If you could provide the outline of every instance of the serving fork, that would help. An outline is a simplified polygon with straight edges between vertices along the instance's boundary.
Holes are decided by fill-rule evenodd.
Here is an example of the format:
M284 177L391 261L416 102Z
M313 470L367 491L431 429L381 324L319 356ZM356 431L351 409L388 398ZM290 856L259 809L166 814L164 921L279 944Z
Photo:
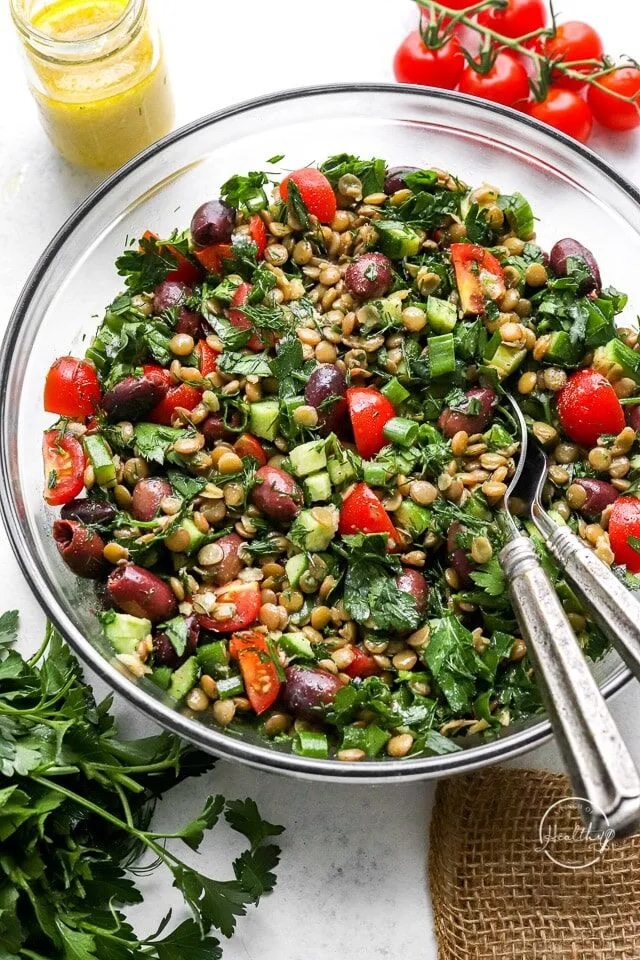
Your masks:
M541 492L547 476L547 456L528 431L524 417L514 398L506 392L520 430L521 447L516 470L507 490L498 521L508 541L499 554L514 610L534 667L547 711L576 796L589 802L579 806L588 826L598 830L612 829L619 835L630 833L640 825L640 776L586 661L572 627L551 582L541 564L531 538L522 534L512 516L511 499L520 500L551 553L563 570L566 580L579 596L599 627L619 652L636 677L640 678L640 603L617 579L607 566L567 528L555 523L542 507Z

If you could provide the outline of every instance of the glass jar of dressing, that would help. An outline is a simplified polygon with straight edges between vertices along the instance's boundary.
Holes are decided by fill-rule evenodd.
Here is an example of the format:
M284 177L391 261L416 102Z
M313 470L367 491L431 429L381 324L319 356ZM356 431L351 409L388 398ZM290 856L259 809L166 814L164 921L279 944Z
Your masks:
M10 0L12 15L26 52L31 89L38 105L44 128L52 143L67 160L82 166L107 170L114 169L170 130L174 116L173 102L159 35L149 18L146 0Z

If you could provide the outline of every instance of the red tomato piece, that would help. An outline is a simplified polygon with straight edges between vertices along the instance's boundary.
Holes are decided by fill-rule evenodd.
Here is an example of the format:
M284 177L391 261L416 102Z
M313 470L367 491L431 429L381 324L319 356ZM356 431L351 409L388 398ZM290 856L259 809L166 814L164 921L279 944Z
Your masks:
M237 288L232 297L229 312L229 321L231 325L241 330L248 330L252 329L252 322L241 310L232 308L242 306L247 302L252 289L252 285L243 281ZM257 333L253 333L246 345L248 349L255 351L261 351L265 345L263 340Z
M602 434L617 434L625 427L625 417L623 409L613 387L603 375L592 369L583 369L572 374L563 388L557 395L557 407L563 431L573 441L587 447L593 447Z
M196 345L195 350L199 358L199 366L200 374L204 377L208 376L217 369L217 357L220 353L209 345L205 339L201 339Z
M249 433L243 433L233 445L234 451L242 458L247 456L256 460L261 467L267 464L267 455L262 445L256 437Z
M218 619L200 614L198 619L202 627L215 632L230 633L244 629L254 624L258 617L261 604L261 598L259 586L256 582L245 582L236 580L215 590L216 604L231 606L235 608L233 613L225 619Z
M628 542L630 536L640 538L640 499L632 496L622 496L614 502L609 521L608 529L610 544L617 564L624 564L631 573L640 573L640 553Z
M152 409L147 418L149 422L170 426L176 408L181 407L191 411L201 401L202 391L189 384L182 383L170 387L162 400Z
M507 6L503 8L492 8L481 11L478 15L478 22L482 25L490 28L503 36L511 38L521 38L542 28L546 25L548 15L547 6L544 0L507 0Z
M365 459L371 459L388 443L383 434L384 425L395 416L395 409L388 399L375 388L353 387L346 390L346 399L358 453Z
M526 111L529 115L579 141L585 144L590 137L593 125L593 115L590 107L580 94L562 87L550 86L543 101L533 101L526 106Z
M327 224L331 223L335 216L337 207L335 194L330 182L322 172L315 168L309 167L295 171L286 177L281 183L279 189L281 200L288 202L288 182L293 181L297 186L302 200L309 214L316 216L320 223Z
M220 243L194 250L194 254L203 268L208 272L219 275L223 273L225 259L229 259L232 255L232 245Z
M465 60L459 40L454 34L440 47L434 50L426 46L419 31L413 31L402 42L395 55L393 63L394 75L399 82L412 83L449 89L454 89L460 80L465 64Z
M386 533L395 540L399 539L398 534L389 516L378 498L366 483L358 483L344 500L340 511L339 524L339 531L341 535L351 535L361 533L369 534L374 533Z
M201 280L202 273L199 267L195 264L172 244L160 245L160 249L166 249L176 260L176 268L168 273L165 280L181 282L189 286L196 284ZM145 231L144 236L145 239L158 239L157 235L151 231Z
M489 70L485 73L480 73L471 66L467 66L462 74L459 87L460 92L464 93L509 106L518 108L528 101L530 92L528 77L524 65L513 56L507 53L500 52Z
M101 399L101 390L95 368L86 361L69 356L57 358L47 373L44 391L44 408L47 412L69 417L87 417L94 413Z
M600 78L598 82L604 89L591 85L588 94L588 103L597 121L608 129L623 131L634 129L640 125L640 68L629 66L616 69ZM627 102L613 95L614 94L637 98L632 102Z
M569 21L557 25L555 34L546 40L543 50L545 55L554 62L576 63L572 69L585 74L592 72L593 67L586 63L581 66L578 61L601 60L604 54L604 49L602 41L599 35L589 24L579 21ZM553 70L552 79L555 85L576 91L584 88L584 82L567 77L557 70Z
M238 661L247 696L255 712L259 715L269 708L278 697L281 683L276 666L269 654L265 635L256 631L232 636L229 646L230 657Z
M366 678L380 672L380 669L373 658L357 646L351 646L347 648L353 655L352 662L342 671L352 678Z
M84 475L86 460L81 443L70 434L61 434L54 429L45 432L43 439L43 455L45 478L44 498L49 505L58 506L66 503L78 496L84 488Z
M249 224L249 232L251 239L255 242L257 249L257 260L263 259L267 244L268 237L265 224L258 214L255 214L250 217Z
M466 243L453 243L450 247L451 257L454 268L461 305L465 314L473 313L478 314L484 313L487 299L496 300L506 292L504 273L498 259L482 246Z

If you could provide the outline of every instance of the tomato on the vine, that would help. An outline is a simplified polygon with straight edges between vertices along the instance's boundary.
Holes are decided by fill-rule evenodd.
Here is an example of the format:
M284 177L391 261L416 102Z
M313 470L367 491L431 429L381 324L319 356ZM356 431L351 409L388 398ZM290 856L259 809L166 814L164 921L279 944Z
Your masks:
M508 0L505 8L491 8L481 11L478 15L478 23L495 31L503 36L515 39L525 36L545 27L548 19L547 5L543 0Z
M462 74L459 87L460 92L472 95L508 106L517 107L523 106L529 99L529 82L525 68L522 63L509 53L499 52L494 63L488 71L484 73L479 72L471 66L467 66Z
M543 49L544 53L551 61L569 63L581 61L599 60L603 57L604 49L602 41L599 35L589 24L579 21L569 21L558 25L554 35L545 41ZM585 82L566 76L558 70L554 70L552 76L554 84L572 90L581 90ZM592 67L585 63L571 68L583 74L590 74Z
M599 78L598 82L605 90L591 84L588 94L588 103L597 121L608 129L621 131L633 129L640 125L640 68L629 66L617 68ZM626 97L636 97L635 103L620 99L620 95Z
M583 143L587 142L592 130L593 122L593 115L589 106L579 94L561 87L551 86L548 90L543 100L531 102L526 108L526 112L532 117L557 129Z
M426 46L419 31L413 31L403 41L395 54L393 66L396 80L405 83L412 83L454 90L460 80L464 67L465 61L460 43L456 36L451 36L440 48L432 49Z

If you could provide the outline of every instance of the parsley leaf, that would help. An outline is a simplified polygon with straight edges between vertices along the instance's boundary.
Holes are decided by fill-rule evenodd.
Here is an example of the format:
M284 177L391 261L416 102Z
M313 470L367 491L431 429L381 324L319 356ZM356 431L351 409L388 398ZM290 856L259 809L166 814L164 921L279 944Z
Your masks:
M125 278L125 284L131 295L152 291L155 286L164 281L168 273L175 269L177 265L177 259L167 242L152 236L145 236L135 242L136 246L129 249L117 258L115 262L117 272ZM174 247L179 239L177 235L169 241Z
M250 797L243 800L228 801L225 813L225 818L231 827L249 840L253 850L268 838L280 835L284 828L261 819L256 803Z
M343 153L329 158L318 168L323 172L334 188L342 176L349 174L358 177L362 184L362 193L365 197L370 194L382 192L384 188L386 169L385 161L379 158L364 160L349 154Z
M394 578L401 570L399 560L387 551L387 537L383 534L360 534L342 537L346 547L347 567L344 584L344 606L353 619L360 623L371 621L375 628L383 630L413 630L421 622L415 599L399 589Z
M489 562L485 564L479 569L471 573L471 578L475 584L483 589L490 596L502 596L506 591L506 582L503 571L496 557L492 557Z
M272 375L272 369L266 353L260 353L248 354L240 352L226 351L218 357L217 368L223 372L237 374L241 376L249 376L268 377Z
M181 429L143 422L135 424L134 432L136 455L159 464L163 464L169 448L178 438L185 435L185 431Z
M249 213L255 213L268 207L268 199L264 187L269 180L265 172L253 171L244 176L236 174L227 180L220 189L220 194L232 208Z

